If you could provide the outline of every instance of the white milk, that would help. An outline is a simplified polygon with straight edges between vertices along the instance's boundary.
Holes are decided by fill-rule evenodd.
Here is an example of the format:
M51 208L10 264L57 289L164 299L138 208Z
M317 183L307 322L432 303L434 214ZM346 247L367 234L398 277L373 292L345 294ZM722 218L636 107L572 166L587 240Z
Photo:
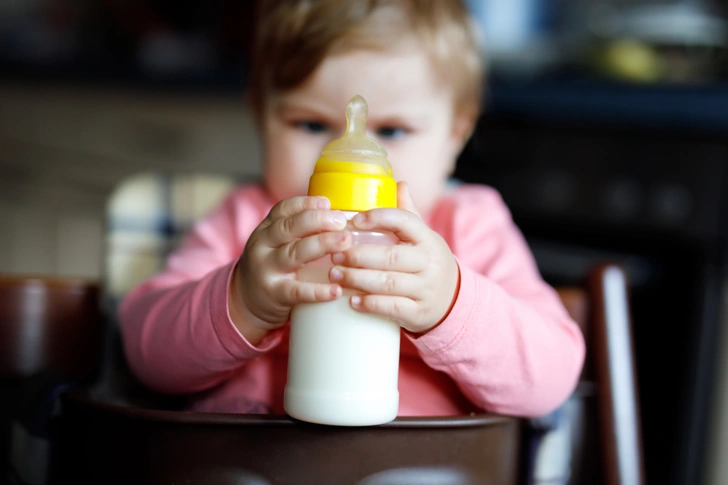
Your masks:
M288 415L301 420L322 424L352 426L376 425L391 421L396 417L399 403L398 382L400 327L398 323L389 319L355 311L350 305L351 290L345 290L344 296L332 302L296 305L291 314L290 344L287 382L285 390L284 407ZM328 282L328 272L332 264L328 257L302 268L298 275L303 281ZM355 232L354 242L360 244L395 244L397 239L390 234Z

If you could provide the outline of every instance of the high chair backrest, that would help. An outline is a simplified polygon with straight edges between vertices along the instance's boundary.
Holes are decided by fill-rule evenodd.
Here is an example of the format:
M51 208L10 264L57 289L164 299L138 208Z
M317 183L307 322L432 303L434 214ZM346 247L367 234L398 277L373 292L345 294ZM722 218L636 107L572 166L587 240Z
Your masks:
M627 275L621 266L604 263L592 268L583 287L557 288L565 307L581 328L587 344L587 356L578 388L563 409L571 414L568 419L571 435L571 483L614 485L640 485L645 482L640 419L628 292Z

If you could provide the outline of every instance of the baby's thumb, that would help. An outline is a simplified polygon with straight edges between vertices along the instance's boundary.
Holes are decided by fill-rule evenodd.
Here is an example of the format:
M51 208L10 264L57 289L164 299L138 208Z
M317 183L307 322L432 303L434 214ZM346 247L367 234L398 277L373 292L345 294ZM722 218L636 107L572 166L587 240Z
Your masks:
M398 208L409 211L421 217L412 198L410 190L408 184L405 182L398 182L397 187L397 200Z

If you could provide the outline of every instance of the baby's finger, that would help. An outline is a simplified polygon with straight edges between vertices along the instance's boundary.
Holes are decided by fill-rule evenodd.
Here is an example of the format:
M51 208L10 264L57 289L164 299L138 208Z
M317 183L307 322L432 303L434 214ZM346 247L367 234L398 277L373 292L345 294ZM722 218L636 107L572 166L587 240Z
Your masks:
M344 252L333 254L332 259L335 264L351 267L395 271L409 273L415 273L422 270L427 262L427 258L417 245L395 245L391 246L373 245L361 245L352 247Z
M418 306L416 302L411 299L399 296L372 295L369 294L365 295L355 295L351 297L350 302L353 309L365 313L369 313L379 315L397 321L404 327L408 329L416 325L418 311Z
M421 293L421 289L420 278L414 274L405 273L334 266L329 272L329 280L333 283L338 283L343 287L374 294L403 296L410 298L417 298Z
M409 211L421 217L419 212L412 198L411 193L409 186L406 182L397 182L397 207L401 209Z
M286 279L278 289L278 299L284 304L291 307L296 304L301 303L311 303L332 301L342 296L343 292L341 286L334 284L303 282L291 279Z
M336 231L332 232L327 232L306 237L295 241L276 250L277 263L280 270L284 272L288 272L297 270L307 263L317 260L329 254L347 250L351 247L352 241L351 233L347 231Z
M299 196L282 200L275 205L268 214L267 218L271 223L279 219L291 216L307 210L326 210L330 208L330 203L328 199L324 197L317 197Z
M326 231L339 231L345 228L347 221L345 216L342 211L318 210L307 210L296 214L276 220L268 229L264 240L269 247L278 247L304 237Z
M401 241L415 243L422 242L424 236L427 232L428 228L420 217L413 213L402 209L385 208L381 209L376 209L356 215L352 220L355 227L364 230L379 230L388 231L394 233Z

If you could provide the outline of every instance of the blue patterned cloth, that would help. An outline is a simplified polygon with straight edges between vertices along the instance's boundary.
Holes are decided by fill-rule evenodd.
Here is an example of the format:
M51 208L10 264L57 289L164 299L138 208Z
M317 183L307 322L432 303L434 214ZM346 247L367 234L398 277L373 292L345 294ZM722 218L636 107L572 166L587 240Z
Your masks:
M170 251L178 245L179 241L195 222L214 209L239 181L230 176L194 173L190 174L172 174L151 173L134 176L122 182L111 195L107 207L107 226L104 268L104 287L107 301L113 307L107 309L113 312L116 303L133 287L161 270Z

